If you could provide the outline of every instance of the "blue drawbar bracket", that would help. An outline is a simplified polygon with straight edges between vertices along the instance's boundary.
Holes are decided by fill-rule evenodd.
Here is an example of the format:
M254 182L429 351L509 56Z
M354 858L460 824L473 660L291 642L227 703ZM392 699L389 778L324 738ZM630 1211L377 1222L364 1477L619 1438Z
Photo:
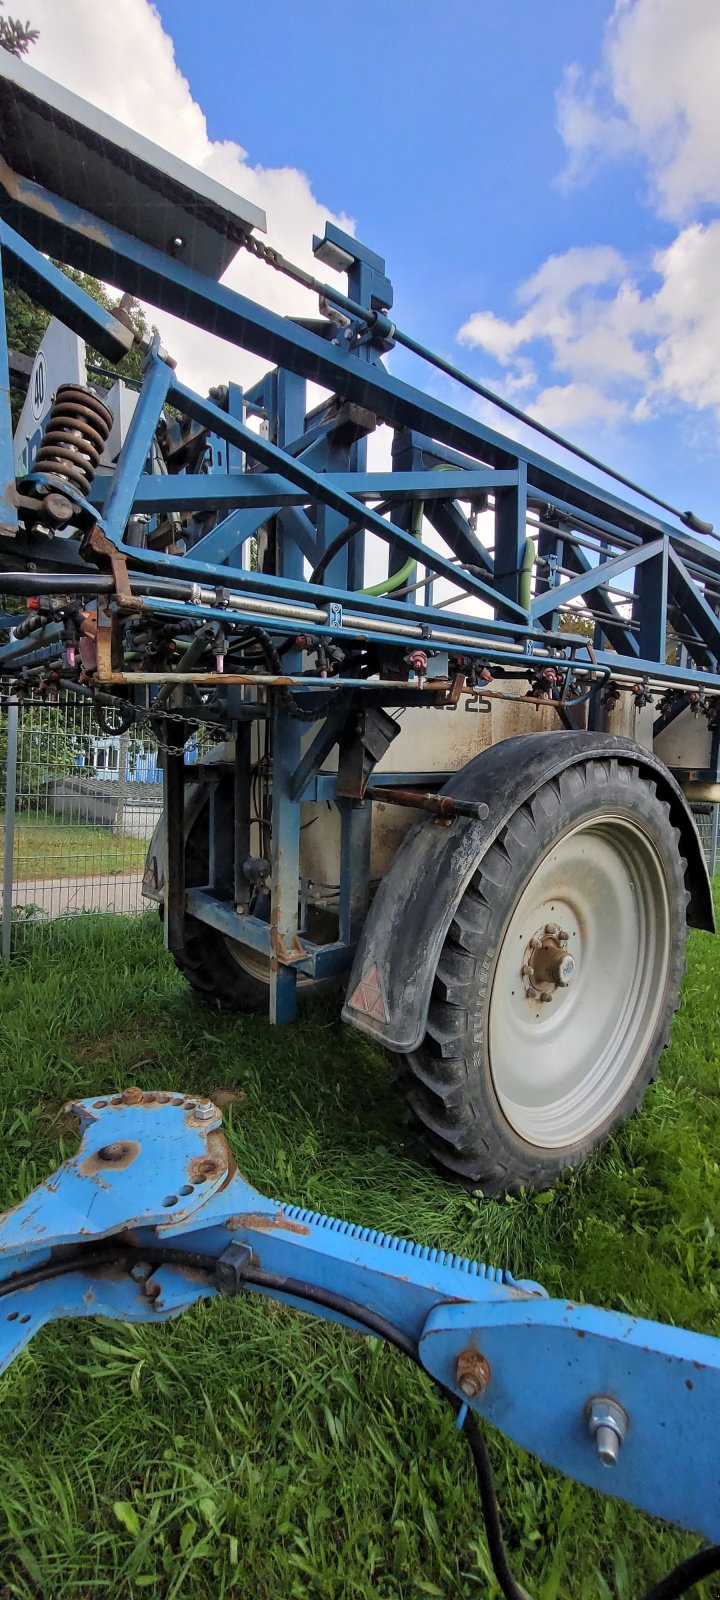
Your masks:
M51 1178L0 1219L0 1370L6 1368L41 1325L57 1318L99 1315L123 1321L163 1321L203 1299L255 1290L355 1329L393 1333L445 1389L520 1445L574 1479L716 1540L720 1535L720 1341L700 1334L546 1296L541 1286L465 1258L266 1198L237 1171L212 1100L131 1088L122 1093L74 1103L83 1130L80 1148Z

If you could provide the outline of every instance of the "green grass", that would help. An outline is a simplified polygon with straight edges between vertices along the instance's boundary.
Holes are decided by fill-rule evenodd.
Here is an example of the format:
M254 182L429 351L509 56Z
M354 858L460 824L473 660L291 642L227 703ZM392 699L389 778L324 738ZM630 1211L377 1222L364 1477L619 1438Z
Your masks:
M97 828L64 822L49 822L45 818L28 816L21 822L16 822L14 842L14 879L19 882L136 872L143 869L147 848L147 841L126 835L114 835L109 828Z
M195 1309L168 1326L58 1325L43 1330L2 1379L0 1419L0 1568L7 1596L114 1600L148 1593L166 1600L329 1596L336 1600L476 1600L494 1593L473 1480L452 1420L423 1377L379 1343L250 1298ZM155 920L92 918L59 924L1 974L0 1196L9 1206L53 1169L74 1142L61 1110L63 1099L138 1083L197 1091L232 1088L241 1095L225 1115L239 1166L264 1192L498 1263L544 1282L548 1289L715 1332L718 1327L720 1195L720 945L705 935L692 936L683 1002L660 1078L640 1115L577 1176L550 1193L503 1203L485 1202L446 1182L426 1166L394 1098L387 1062L362 1037L340 1027L331 1008L316 1008L280 1036L263 1023L217 1016L190 995L163 952ZM496 1437L491 1446L513 1562L538 1600L636 1596L698 1542L567 1481Z

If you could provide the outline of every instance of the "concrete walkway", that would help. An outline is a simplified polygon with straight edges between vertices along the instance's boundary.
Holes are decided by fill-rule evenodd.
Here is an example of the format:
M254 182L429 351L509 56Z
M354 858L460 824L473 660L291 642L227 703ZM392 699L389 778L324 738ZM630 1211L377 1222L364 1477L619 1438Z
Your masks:
M37 915L52 918L85 911L103 911L127 914L145 909L151 902L143 900L141 893L142 873L103 875L22 881L13 885L12 900L13 908L33 907ZM2 903L2 892L0 888L0 906Z

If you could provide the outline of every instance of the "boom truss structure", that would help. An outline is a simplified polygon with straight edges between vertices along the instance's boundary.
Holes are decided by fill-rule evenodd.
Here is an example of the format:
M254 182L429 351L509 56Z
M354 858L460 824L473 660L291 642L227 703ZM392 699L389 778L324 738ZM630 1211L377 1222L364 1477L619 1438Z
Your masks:
M133 328L90 298L56 263L76 267L267 362L267 374L245 391L232 380L206 397L188 388L158 336L149 341L137 404L111 471L95 471L112 424L81 396L59 393L24 462L16 460L9 400L10 366L4 328L0 328L2 512L0 518L0 587L39 596L35 613L0 649L0 671L16 691L78 686L107 711L151 719L168 747L165 805L169 839L182 836L182 742L188 727L205 721L233 734L246 759L251 723L268 727L273 751L271 917L254 915L241 874L252 819L240 804L212 827L235 830L232 882L215 851L206 885L187 885L180 850L166 860L165 923L169 946L180 940L185 910L271 962L271 1015L292 1017L298 981L346 970L368 903L370 806L361 804L378 754L389 746L388 707L460 708L526 679L530 699L554 703L562 726L598 726L609 695L659 701L665 719L694 697L714 725L720 687L720 556L691 512L671 521L604 484L577 473L393 375L384 359L397 343L455 373L392 323L393 291L381 257L330 223L314 245L316 260L345 275L346 293L289 264L262 242L263 214L9 57L0 62L0 270L112 364L134 345ZM341 812L343 865L337 936L325 944L298 937L300 803L333 799ZM225 286L221 275L243 247L303 283L319 297L319 312L308 319L285 318ZM444 781L433 772L382 771L374 781L390 790ZM381 426L392 432L389 469L368 471L368 440ZM368 585L366 535L381 540L385 576ZM338 744L338 772L324 766Z

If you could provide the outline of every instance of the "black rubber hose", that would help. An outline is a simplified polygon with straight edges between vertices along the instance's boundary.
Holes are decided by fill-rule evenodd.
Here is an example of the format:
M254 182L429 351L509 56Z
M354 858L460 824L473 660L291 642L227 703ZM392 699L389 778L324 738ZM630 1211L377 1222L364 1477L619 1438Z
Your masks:
M243 1282L324 1306L362 1325L394 1346L430 1377L420 1358L417 1344L385 1318L333 1291L276 1273L250 1266L242 1271ZM488 1450L475 1417L468 1409L462 1425L475 1467L490 1556L496 1578L506 1600L531 1600L529 1594L515 1578L509 1563L502 1534L499 1507ZM456 1396L437 1380L432 1379L438 1389L457 1415L461 1405Z
M0 574L0 593L27 596L56 595L60 594L79 597L109 593L114 589L114 582L111 576L91 573L86 574L66 573L51 574L32 572L7 572Z
M702 1548L686 1559L680 1562L662 1579L646 1593L642 1600L675 1600L705 1578L720 1570L720 1545L716 1544Z
M381 1315L343 1295L299 1279L250 1265L241 1270L241 1282L322 1306L358 1324L397 1348L429 1377L457 1415L462 1406L457 1397L425 1369L414 1340ZM118 1249L108 1245L49 1262L0 1283L0 1297L61 1275L117 1265L118 1255L128 1263L143 1260L153 1265L174 1264L189 1266L208 1275L208 1287L214 1287L218 1257L175 1247L131 1247ZM531 1600L530 1595L516 1579L509 1564L502 1533L499 1507L488 1449L475 1416L468 1409L463 1422L463 1432L468 1443L476 1473L487 1540L493 1569L505 1600ZM644 1596L642 1600L676 1600L696 1584L720 1569L720 1545L706 1546L678 1564Z

